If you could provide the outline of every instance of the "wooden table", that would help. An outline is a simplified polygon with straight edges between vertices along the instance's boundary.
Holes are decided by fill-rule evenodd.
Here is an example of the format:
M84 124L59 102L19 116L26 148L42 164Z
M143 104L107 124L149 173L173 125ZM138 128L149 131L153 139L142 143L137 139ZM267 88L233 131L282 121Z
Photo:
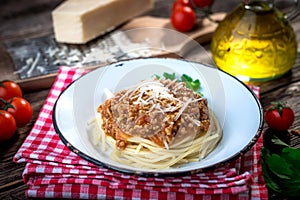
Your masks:
M11 41L41 36L53 33L51 17L50 12L63 0L34 0L30 1L24 0L12 0L10 1L0 0L1 9L0 18L0 79L18 79L17 75L13 73L12 61L5 51L2 44L7 41ZM33 91L29 91L24 94L25 98L30 102L33 108L33 117L30 123L25 127L18 129L15 137L10 141L0 145L0 199L24 199L26 186L23 182L22 178L22 174L25 164L16 164L11 160L29 133L48 94L49 88ZM298 57L296 63L291 72L279 79L261 84L260 86L261 92L261 103L264 108L273 101L287 101L295 111L296 116L293 128L300 129L300 104L299 106L300 95L300 15L294 20L292 21L292 25L297 35L297 39L299 43L298 48ZM168 17L170 14L172 0L156 0L155 9L148 14L153 16ZM230 0L222 1L216 0L213 9L216 11L229 11L242 1L238 0ZM209 50L209 43L205 43L204 46Z

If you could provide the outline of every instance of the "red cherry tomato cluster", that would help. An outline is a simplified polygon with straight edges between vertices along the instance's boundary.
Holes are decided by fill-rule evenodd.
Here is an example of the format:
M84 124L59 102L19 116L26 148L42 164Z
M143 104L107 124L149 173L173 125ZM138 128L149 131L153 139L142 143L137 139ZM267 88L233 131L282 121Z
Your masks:
M270 107L268 107L265 113L265 120L269 127L274 130L279 131L283 131L288 130L291 126L293 124L295 115L294 114L293 110L285 103L278 102L274 102Z
M210 6L213 4L213 0L175 0L172 7L172 11L170 19L171 21L172 26L177 30L181 32L185 32L190 31L192 30L194 26L196 21L196 17L195 8L205 8Z
M32 116L32 108L30 104L27 100L23 98L22 93L20 86L16 83L12 81L2 81L0 84L0 142L5 141L13 137L17 128L18 127L22 127L26 125L31 120Z

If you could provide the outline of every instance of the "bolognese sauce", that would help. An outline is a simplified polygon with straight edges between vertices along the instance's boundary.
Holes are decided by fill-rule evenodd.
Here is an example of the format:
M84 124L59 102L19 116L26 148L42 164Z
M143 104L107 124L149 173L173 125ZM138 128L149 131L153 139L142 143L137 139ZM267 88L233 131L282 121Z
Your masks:
M106 135L112 136L116 141L116 145L119 150L125 150L127 143L127 139L134 136L149 139L161 147L168 149L173 144L188 136L195 134L204 134L209 130L210 122L207 100L187 87L184 82L179 82L166 79L156 79L148 81L144 81L133 87L119 91L112 97L99 106L97 111L102 115L102 128Z

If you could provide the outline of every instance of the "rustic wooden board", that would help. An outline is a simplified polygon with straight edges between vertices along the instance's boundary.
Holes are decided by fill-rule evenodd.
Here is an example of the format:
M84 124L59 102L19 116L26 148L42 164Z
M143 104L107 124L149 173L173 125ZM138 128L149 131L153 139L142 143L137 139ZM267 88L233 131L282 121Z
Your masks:
M116 31L111 32L85 45L72 45L56 43L54 36L50 34L41 37L25 39L20 41L10 41L1 46L0 51L2 56L1 60L6 63L12 63L12 66L0 69L0 73L5 75L2 79L9 79L14 80L20 84L24 91L32 91L50 87L54 80L59 66L73 66L79 63L84 65L84 67L93 68L99 67L113 61L134 58L129 56L104 60L98 60L91 63L83 63L82 59L91 53L91 48L98 49L99 53L105 54L118 45L113 36L124 32L128 37L132 43L136 44L143 43L146 37L151 37L151 45L156 45L162 43L166 47L167 51L157 52L142 57L178 57L195 46L191 45L191 41L198 43L202 43L209 42L218 24L207 19L198 21L192 32L182 33L177 32L179 36L183 35L187 38L184 42L181 38L173 38L169 39L165 30L175 32L170 23L170 19L148 16L143 16L134 19L123 25ZM70 62L64 62L60 63L53 58L58 56L49 55L49 48L53 53L53 49L61 55L66 52L64 56L56 59L65 60L71 57L69 52L79 51L78 61L74 63ZM43 67L43 73L37 72L27 76L23 76L34 68L30 66L25 66L28 60L32 60L30 65L34 62L38 54L40 57L38 63L46 69L46 73ZM163 30L161 34L157 34L157 31L153 35L146 35L150 31L138 31L133 35L127 34L133 30L142 30L142 28L154 30ZM224 13L216 13L211 16L215 21L219 21L223 19L225 15ZM104 49L102 53L100 49Z

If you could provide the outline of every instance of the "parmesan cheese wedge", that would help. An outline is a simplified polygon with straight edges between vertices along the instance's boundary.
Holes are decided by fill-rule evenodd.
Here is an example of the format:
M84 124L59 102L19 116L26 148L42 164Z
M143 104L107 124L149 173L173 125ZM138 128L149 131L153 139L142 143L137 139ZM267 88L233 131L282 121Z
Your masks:
M76 44L83 44L107 32L112 30L117 26L153 8L153 0L67 0L58 6L52 13L53 26L55 37L58 42Z

